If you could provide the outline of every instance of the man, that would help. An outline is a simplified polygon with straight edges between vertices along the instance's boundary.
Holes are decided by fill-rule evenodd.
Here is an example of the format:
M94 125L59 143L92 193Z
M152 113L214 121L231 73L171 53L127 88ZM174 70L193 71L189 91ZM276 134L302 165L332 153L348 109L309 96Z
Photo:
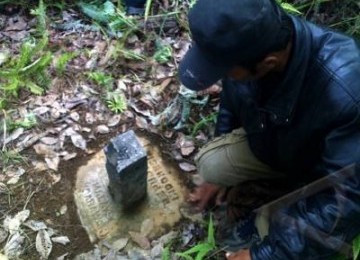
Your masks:
M227 255L228 259L327 259L339 252L347 254L352 240L360 233L360 179L359 175L360 139L360 51L353 39L325 28L321 28L299 18L287 14L272 0L198 0L189 13L189 22L193 40L193 45L180 64L179 73L180 79L185 86L195 91L206 89L221 79L223 84L215 139L203 148L196 158L199 173L206 180L190 196L190 200L200 209L204 209L210 201L221 195L222 188L258 180L285 179L294 189L304 188L275 203L249 214L245 219L241 219L225 241L228 251L237 252Z

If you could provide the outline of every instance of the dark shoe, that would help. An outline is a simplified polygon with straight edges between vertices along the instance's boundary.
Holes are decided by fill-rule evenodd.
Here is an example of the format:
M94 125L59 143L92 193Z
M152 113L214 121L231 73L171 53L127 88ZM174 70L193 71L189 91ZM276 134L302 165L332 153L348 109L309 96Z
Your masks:
M246 249L250 247L253 243L257 243L261 241L260 237L255 226L255 221L256 215L252 213L251 215L244 219L239 221L234 225L226 230L222 236L224 238L219 240L220 246L226 251L234 252L242 249Z

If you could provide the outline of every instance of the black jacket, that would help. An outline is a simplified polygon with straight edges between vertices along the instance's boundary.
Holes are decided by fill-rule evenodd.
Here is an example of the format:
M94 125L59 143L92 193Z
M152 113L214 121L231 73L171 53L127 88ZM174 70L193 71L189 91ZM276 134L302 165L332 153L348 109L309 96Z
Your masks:
M274 85L264 82L242 82L224 79L216 134L230 133L233 129L243 126L247 132L250 148L260 160L285 173L293 183L306 183L327 176L345 167L355 163L351 176L346 178L339 174L330 178L334 187L324 189L283 208L271 218L269 235L260 244L251 246L251 259L327 259L336 251L347 246L340 241L344 241L350 244L353 238L360 233L360 173L357 169L360 157L360 50L353 39L327 29L316 26L297 17L291 17L294 29L293 49L286 72L280 82Z

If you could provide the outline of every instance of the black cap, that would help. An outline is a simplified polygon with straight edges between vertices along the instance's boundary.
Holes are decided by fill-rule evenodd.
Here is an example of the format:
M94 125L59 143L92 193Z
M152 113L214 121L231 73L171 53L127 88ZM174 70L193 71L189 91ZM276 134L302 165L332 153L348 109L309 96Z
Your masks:
M193 45L181 62L179 69L179 74L181 82L187 87L193 90L201 90L210 86L215 83L224 76L234 65L238 65L252 61L258 57L261 52L270 48L281 29L281 10L274 0L198 0L189 13L189 23L193 41Z

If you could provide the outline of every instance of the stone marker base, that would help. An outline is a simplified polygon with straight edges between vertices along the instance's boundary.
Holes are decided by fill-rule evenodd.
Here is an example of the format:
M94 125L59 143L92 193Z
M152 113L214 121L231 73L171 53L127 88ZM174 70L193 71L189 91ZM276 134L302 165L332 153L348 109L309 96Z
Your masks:
M126 212L122 211L120 205L116 205L111 196L108 189L109 180L105 167L105 163L106 159L103 151L98 152L87 164L79 168L77 173L76 186L74 194L79 216L82 224L87 231L91 242L101 240L114 241L119 238L129 237L128 231L140 232L141 225L145 221L152 222L151 229L147 231L147 237L151 238L165 233L181 219L180 208L184 201L186 194L186 189L181 183L178 177L178 170L161 158L161 153L158 147L154 145L144 138L138 138L146 150L148 155L148 195L144 202L138 207L130 212Z

